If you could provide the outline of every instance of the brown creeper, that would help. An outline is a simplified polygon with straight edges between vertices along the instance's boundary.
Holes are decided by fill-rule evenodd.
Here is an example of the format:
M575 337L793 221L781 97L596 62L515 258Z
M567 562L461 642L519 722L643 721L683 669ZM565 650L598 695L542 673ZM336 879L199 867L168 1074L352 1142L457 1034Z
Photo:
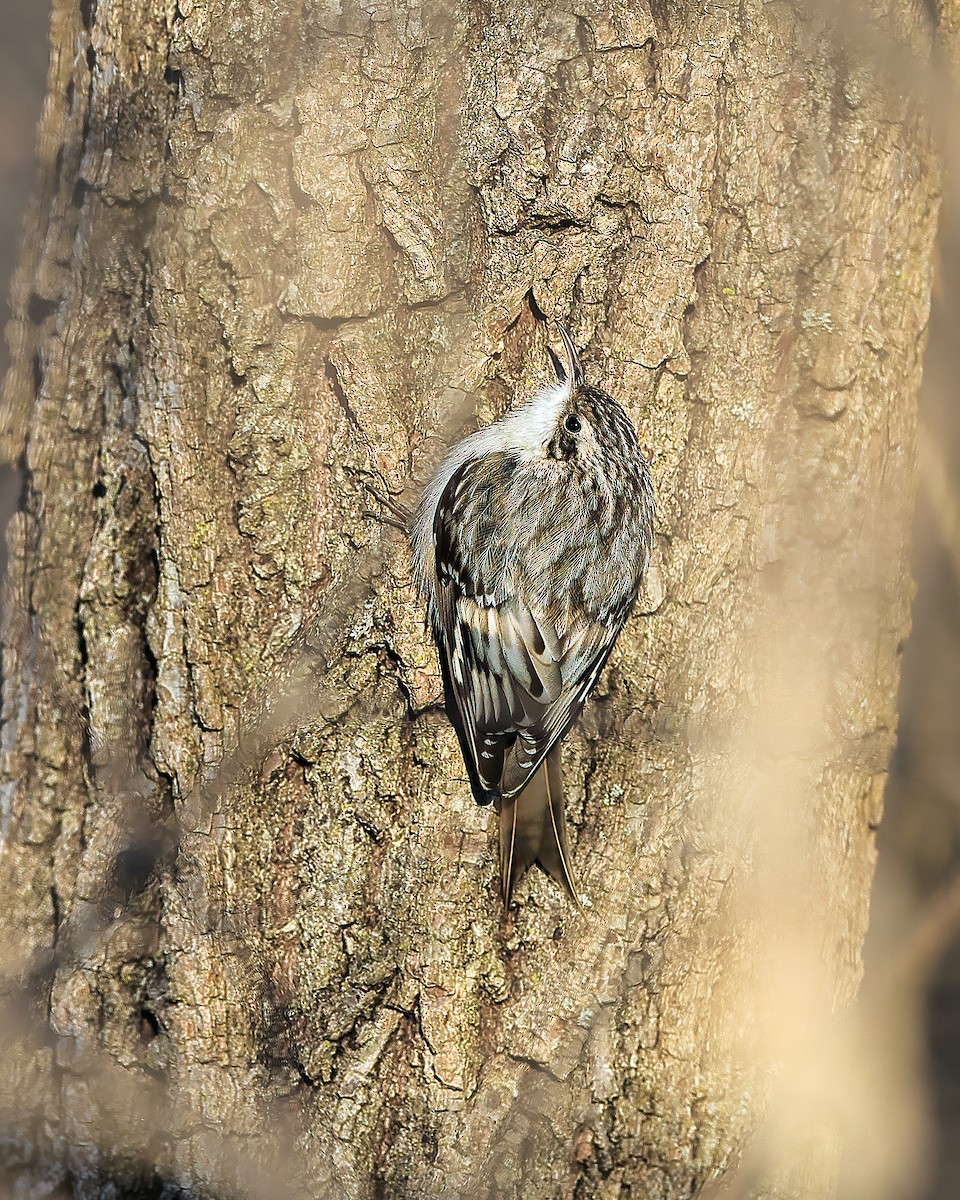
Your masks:
M637 597L651 549L654 507L652 482L631 421L611 396L586 384L577 353L565 327L559 326L564 352L557 383L542 390L533 399L453 447L424 491L415 514L412 536L415 580L425 601L440 659L447 713L457 733L476 801L494 804L499 814L501 881L506 904L526 868L536 861L578 903L571 870L562 797L559 743L581 711Z

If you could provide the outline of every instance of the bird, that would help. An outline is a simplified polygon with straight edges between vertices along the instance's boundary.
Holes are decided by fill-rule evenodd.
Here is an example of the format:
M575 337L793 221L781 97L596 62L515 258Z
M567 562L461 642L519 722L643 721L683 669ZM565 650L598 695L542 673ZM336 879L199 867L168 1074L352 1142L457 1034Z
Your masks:
M582 710L635 603L651 555L656 501L651 475L630 418L614 397L588 383L567 326L557 323L563 353L551 353L556 379L500 418L454 445L423 489L410 530L414 582L425 605L440 664L446 712L458 738L474 798L479 805L493 805L499 816L501 888L506 909L520 878L536 862L581 909L571 862L564 807L559 745Z

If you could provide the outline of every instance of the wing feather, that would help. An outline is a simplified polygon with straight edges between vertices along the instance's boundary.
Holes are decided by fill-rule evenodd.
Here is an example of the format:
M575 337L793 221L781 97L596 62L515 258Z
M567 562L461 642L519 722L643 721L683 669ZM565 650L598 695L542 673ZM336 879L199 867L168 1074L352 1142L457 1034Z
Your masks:
M577 718L610 652L626 616L617 621L588 621L567 629L568 619L547 611L539 598L525 595L510 566L514 551L506 521L491 516L492 504L477 504L473 488L464 486L466 472L481 469L477 460L469 460L452 476L439 503L434 522L437 568L434 619L445 677L451 681L447 703L478 798L516 796Z

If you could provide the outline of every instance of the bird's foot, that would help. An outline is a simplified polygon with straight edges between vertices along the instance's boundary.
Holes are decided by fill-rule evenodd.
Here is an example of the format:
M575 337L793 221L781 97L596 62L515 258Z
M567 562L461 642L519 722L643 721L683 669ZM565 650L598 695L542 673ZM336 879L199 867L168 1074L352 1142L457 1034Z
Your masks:
M368 496L380 506L380 511L364 510L362 514L365 518L375 520L392 527L409 536L412 528L413 518L412 510L397 498L403 494L403 489L391 489L382 476L378 476L379 486L368 478L362 480L361 486Z

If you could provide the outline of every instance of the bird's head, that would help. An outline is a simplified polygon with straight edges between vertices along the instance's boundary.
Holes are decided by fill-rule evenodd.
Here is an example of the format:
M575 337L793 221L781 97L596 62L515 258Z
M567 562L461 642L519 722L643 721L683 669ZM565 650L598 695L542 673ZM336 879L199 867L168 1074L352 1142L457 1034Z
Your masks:
M550 459L573 463L582 468L593 466L601 470L610 466L610 456L631 457L637 452L637 438L632 424L619 404L605 392L588 384L577 352L566 326L558 322L563 354L551 352L558 381L538 398L542 420L541 431L543 453Z

